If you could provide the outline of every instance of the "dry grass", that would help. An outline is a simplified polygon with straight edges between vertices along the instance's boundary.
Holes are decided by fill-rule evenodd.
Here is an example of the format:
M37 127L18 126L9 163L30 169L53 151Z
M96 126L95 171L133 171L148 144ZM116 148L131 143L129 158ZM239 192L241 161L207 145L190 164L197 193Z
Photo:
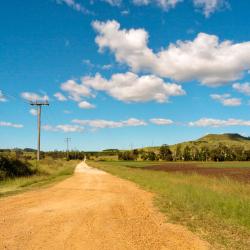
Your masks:
M35 161L29 161L32 165L33 169L35 169L36 174L31 176L25 177L11 178L1 181L0 182L0 197L13 194L24 191L43 186L48 185L66 178L72 174L77 163L77 161L55 160L50 160L46 159L40 161L38 166Z

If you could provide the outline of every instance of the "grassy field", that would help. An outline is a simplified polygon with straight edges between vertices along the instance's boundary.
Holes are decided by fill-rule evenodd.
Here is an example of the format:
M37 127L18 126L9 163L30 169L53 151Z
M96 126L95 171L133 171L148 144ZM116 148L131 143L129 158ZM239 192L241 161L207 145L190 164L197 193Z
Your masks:
M166 216L170 222L184 225L204 239L208 241L217 249L250 249L250 185L248 184L237 182L228 178L214 178L192 174L172 173L142 169L153 164L158 165L160 163L144 162L89 162L88 165L102 169L115 175L134 182L143 188L156 194L155 197L155 203ZM240 163L234 162L232 163L205 163L203 167L221 167L225 169L235 167L248 167L249 163ZM198 164L203 166L203 163Z
M58 181L62 180L66 178L72 174L77 163L77 161L55 160L44 159L40 161L39 165L36 164L36 161L28 161L32 164L32 168L36 170L36 174L27 177L23 177L11 178L4 180L0 181L0 197L3 196L9 195L39 187L51 184Z

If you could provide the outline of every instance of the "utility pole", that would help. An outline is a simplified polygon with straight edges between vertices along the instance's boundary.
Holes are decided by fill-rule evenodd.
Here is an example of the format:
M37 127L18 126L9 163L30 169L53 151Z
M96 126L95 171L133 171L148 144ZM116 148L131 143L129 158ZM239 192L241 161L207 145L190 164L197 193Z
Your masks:
M67 147L67 160L69 157L69 143L71 140L71 138L67 138L69 137L65 138L66 143Z
M37 118L38 128L37 126L38 130L38 135L37 152L37 161L41 160L40 159L40 145L41 129L41 116L42 106L49 106L49 105L48 101L40 102L42 101L34 101L36 102L31 102L30 105L38 107L37 108Z

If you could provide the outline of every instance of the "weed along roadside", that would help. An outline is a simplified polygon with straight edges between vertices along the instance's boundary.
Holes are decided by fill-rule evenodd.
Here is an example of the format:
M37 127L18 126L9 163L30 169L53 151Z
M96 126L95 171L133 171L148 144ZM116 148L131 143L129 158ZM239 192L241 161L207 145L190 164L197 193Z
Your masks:
M40 160L38 164L35 160L26 161L14 159L10 157L0 157L0 174L1 178L0 183L0 197L3 196L14 194L32 189L49 185L62 180L72 175L74 171L75 165L80 161L73 160L73 161L45 159Z
M183 225L187 227L202 238L208 241L217 249L225 248L228 249L249 249L250 237L250 185L227 178L215 178L211 176L203 176L196 173L190 173L154 171L153 166L146 170L145 168L149 167L149 162L108 162L98 162L90 161L89 165L106 171L112 174L128 180L134 182L144 189L154 193L156 206L166 215L167 221Z

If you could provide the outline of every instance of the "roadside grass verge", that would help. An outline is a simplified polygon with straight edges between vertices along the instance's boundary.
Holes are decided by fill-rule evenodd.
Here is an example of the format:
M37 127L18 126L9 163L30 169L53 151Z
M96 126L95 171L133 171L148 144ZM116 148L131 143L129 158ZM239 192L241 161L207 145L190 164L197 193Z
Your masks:
M40 161L37 166L36 161L28 161L31 167L35 174L30 176L12 178L8 178L0 181L0 197L10 195L16 194L20 192L26 191L31 189L49 185L62 180L68 177L73 174L76 165L78 161L55 160L49 159L45 159Z
M166 216L169 222L181 224L185 226L198 235L209 242L217 249L249 249L250 245L250 185L237 182L227 178L214 178L193 174L171 173L156 171L139 169L138 167L143 167L145 163L129 162L89 162L90 166L99 168L112 174L134 182L143 188L151 192L155 193L155 203Z

